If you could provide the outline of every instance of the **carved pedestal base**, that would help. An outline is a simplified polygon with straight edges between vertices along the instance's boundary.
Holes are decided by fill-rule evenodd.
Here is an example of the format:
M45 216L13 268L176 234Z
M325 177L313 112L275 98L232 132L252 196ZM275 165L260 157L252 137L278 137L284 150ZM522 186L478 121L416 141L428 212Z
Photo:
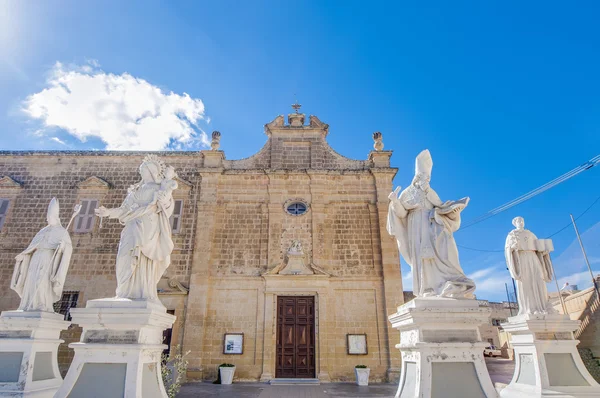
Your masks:
M60 338L60 332L68 328L70 322L64 321L64 316L60 314L43 312L4 311L0 317L0 397L53 397L62 382L57 361L57 352L59 344L63 342Z
M595 397L600 396L600 387L589 373L581 359L576 347L579 341L574 339L572 332L579 327L580 321L571 321L567 315L521 315L509 318L509 322L501 325L505 330L511 334L511 344L515 351L515 371L511 383L501 391L500 397Z
M482 342L478 329L479 325L487 323L490 313L488 308L480 307L476 300L462 300L439 298L417 298L397 308L398 312L388 317L393 327L401 332L400 344L395 346L402 351L402 370L398 389L395 397L409 398L450 397L491 398L497 396L486 367L482 351L487 344Z
M89 397L92 390L96 398L122 397L126 398L149 397L167 397L161 375L161 353L166 347L162 342L162 332L173 325L176 316L168 314L162 305L148 302L122 299L89 300L85 309L71 309L73 321L83 327L81 342L68 345L75 350L75 356L63 383L56 395L57 398L78 398Z

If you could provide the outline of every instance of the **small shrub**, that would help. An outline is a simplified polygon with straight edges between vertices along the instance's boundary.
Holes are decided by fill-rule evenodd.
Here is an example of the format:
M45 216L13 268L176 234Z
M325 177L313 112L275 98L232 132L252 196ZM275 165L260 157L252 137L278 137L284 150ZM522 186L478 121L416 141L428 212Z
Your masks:
M367 368L367 365L356 365L355 368L360 368L362 369Z
M178 345L173 348L168 356L163 353L162 358L161 374L167 395L170 398L175 398L180 390L182 382L188 366L188 361L183 358L189 353L189 351L184 354L180 353L180 346ZM173 377L173 371L176 371L176 378Z
M234 364L224 363L219 366L220 367L235 367L235 365Z

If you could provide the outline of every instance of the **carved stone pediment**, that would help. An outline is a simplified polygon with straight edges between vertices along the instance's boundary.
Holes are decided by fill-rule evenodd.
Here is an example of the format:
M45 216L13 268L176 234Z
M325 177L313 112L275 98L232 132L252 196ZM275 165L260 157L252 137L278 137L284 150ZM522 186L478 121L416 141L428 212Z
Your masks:
M96 176L91 176L77 184L77 188L82 189L110 189L110 184L106 181Z
M176 279L163 276L159 281L157 285L157 290L159 295L188 295L189 289Z
M0 178L0 189L18 189L22 188L23 184L18 182L12 178L8 176L3 176L5 177Z

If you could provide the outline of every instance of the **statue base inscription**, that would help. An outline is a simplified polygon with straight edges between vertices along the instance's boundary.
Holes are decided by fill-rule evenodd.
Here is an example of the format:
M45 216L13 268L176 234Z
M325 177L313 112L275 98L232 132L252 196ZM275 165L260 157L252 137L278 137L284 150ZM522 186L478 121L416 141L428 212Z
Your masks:
M0 316L0 397L33 397L46 398L53 397L63 381L58 368L57 357L58 346L64 341L60 339L60 332L68 328L70 322L64 321L64 316L61 314L37 311L4 311Z
M400 331L400 344L396 345L402 356L402 369L396 398L431 397L472 397L491 398L497 396L484 361L483 350L487 343L482 342L478 327L488 322L491 310L480 306L476 300L464 299L437 298L417 298L399 307L396 313L389 316L392 327Z
M75 350L75 356L63 383L56 395L57 398L68 397L72 398L89 396L89 391L94 391L94 396L99 398L120 397L128 398L141 397L167 397L161 375L161 354L166 347L162 342L163 331L171 327L176 318L168 313L162 305L144 300L114 299L89 300L85 309L71 309L73 322L79 324L83 330L80 342L68 345Z
M509 398L526 397L600 397L600 386L588 372L577 350L577 345L580 341L574 339L572 332L578 329L580 321L571 319L566 315L553 314L549 315L536 315L526 314L509 318L509 322L501 325L511 336L511 344L515 351L515 370L511 383L500 392L500 396Z

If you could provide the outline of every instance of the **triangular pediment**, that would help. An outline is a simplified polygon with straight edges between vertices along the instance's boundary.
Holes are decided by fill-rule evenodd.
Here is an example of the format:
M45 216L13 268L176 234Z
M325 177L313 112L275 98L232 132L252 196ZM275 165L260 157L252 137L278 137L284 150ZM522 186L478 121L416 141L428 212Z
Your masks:
M92 176L80 182L77 186L80 189L110 189L110 184L106 181L96 176Z
M5 177L0 178L0 189L18 189L22 188L23 184L18 182L12 178L8 176L3 176Z

